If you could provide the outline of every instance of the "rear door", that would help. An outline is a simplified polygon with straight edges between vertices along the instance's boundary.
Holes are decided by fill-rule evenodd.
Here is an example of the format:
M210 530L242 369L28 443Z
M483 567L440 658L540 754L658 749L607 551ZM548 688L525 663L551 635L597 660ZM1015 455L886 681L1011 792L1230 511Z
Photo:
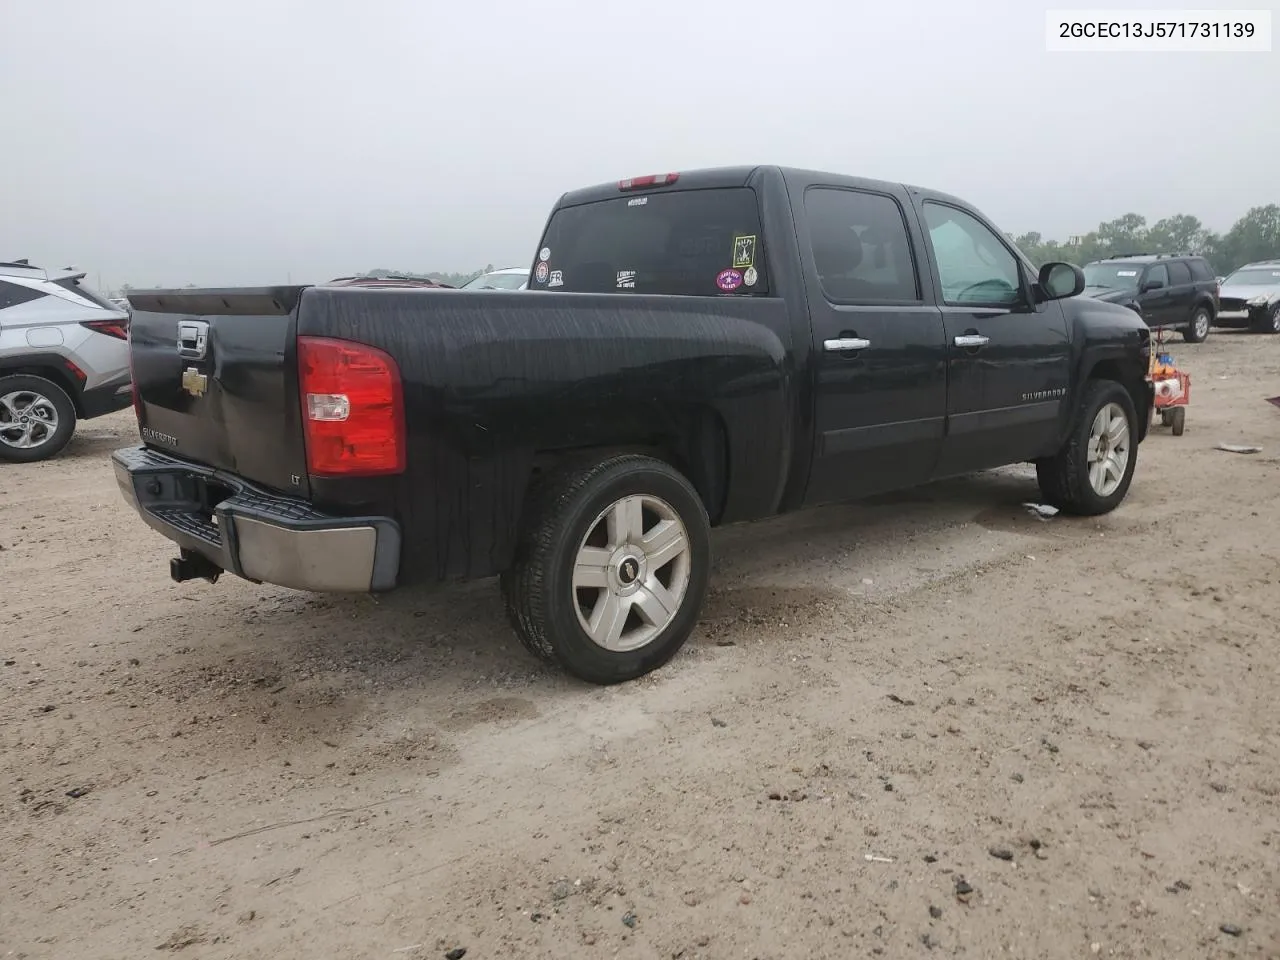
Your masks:
M926 231L934 287L941 306L946 343L948 376L947 427L936 475L953 475L1028 460L1051 451L1069 384L1069 342L1065 315L1060 302L1036 303L1031 295L1030 269L997 230L973 212L947 201L920 197L918 209Z
M1167 264L1170 280L1170 313L1168 323L1181 325L1188 323L1197 299L1197 290L1189 267L1184 261L1171 261Z
M129 295L133 311L130 332L133 377L141 400L140 425L143 442L159 451L227 471L290 495L306 495L308 487L305 451L297 386L294 310L302 287L260 289L165 291Z
M811 504L852 498L926 482L934 469L942 441L946 402L946 355L941 314L918 279L920 232L909 228L907 195L819 184L807 187L797 207L802 249L810 247L805 266L816 361L815 419L817 447L805 501Z

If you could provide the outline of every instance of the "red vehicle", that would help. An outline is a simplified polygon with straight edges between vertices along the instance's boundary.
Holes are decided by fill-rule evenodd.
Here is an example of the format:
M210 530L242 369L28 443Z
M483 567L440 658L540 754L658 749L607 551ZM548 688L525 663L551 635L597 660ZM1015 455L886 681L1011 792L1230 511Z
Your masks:
M426 278L398 276L372 277L353 276L337 278L328 282L328 286L338 286L379 287L381 288L392 287L410 288L414 287L455 289L449 285Z

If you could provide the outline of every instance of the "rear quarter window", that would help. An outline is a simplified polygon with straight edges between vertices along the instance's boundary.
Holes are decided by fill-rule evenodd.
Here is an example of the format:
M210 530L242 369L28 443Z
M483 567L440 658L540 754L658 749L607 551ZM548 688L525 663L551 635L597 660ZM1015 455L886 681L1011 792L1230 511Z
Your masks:
M1171 284L1176 286L1186 284L1191 282L1191 274L1190 269L1186 263L1174 261L1169 264L1169 268L1171 280Z
M0 310L26 303L40 298L46 295L41 292L22 285L0 280Z
M542 241L528 289L570 292L685 295L691 296L768 295L769 284L756 195L751 188L738 187L621 195L611 199L562 208L554 213Z
M1200 259L1188 260L1188 264L1192 274L1193 279L1197 281L1207 281L1214 280L1215 276L1207 261Z

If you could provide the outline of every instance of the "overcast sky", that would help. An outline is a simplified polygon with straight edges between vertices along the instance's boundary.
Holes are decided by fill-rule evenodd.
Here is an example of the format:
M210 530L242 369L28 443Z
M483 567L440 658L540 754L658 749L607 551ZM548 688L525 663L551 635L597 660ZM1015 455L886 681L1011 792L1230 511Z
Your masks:
M1270 107L1280 90L1280 54L1066 54L1045 52L1044 6L1028 0L897 0L869 4L811 0L449 2L445 0L221 0L191 4L166 0L0 0L0 259L26 256L45 266L78 265L107 286L312 282L377 267L459 271L529 262L550 204L566 189L631 175L722 164L781 163L916 183L955 193L981 207L1005 229L1064 238L1131 210L1154 218L1186 211L1223 230L1251 206L1280 201L1280 128Z

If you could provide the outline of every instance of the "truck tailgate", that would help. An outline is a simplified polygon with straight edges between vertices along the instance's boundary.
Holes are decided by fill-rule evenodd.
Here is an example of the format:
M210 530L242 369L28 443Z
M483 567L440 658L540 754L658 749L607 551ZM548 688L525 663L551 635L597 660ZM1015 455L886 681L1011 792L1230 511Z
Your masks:
M308 492L305 446L298 398L294 311L303 286L225 290L161 290L129 295L133 313L130 329L132 373L140 404L139 419L143 442L168 454L229 472L290 495L305 496Z

